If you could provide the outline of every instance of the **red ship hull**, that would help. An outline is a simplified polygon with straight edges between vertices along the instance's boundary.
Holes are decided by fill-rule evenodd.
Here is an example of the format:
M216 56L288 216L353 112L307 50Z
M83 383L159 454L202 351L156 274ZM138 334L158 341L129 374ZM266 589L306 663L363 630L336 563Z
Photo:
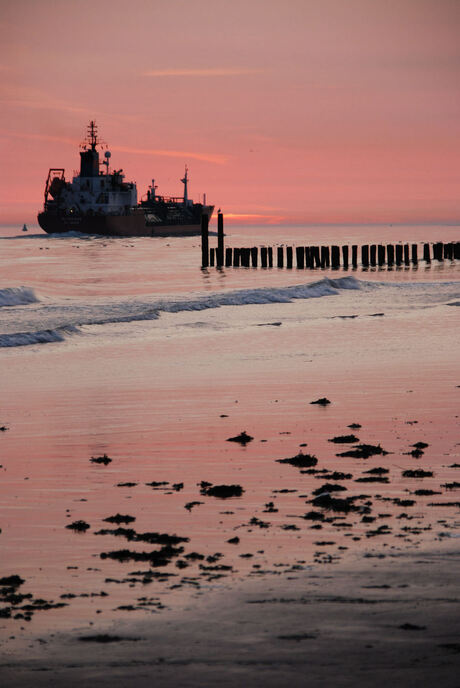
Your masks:
M201 223L191 224L165 224L147 225L143 210L129 215L105 215L101 216L59 215L45 211L38 214L38 221L41 228L49 234L64 233L74 231L86 234L121 237L156 237L179 236L198 236L201 232ZM207 206L204 211L211 217L213 210L213 206Z

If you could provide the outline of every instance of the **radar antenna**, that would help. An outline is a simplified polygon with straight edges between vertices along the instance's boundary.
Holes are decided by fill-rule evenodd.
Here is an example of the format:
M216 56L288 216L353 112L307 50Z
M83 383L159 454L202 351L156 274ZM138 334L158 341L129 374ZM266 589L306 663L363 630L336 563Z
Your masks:
M98 131L97 126L95 121L91 120L87 128L87 132L85 142L82 144L85 149L88 150L88 143L92 151L96 150L96 146L102 143L98 135Z

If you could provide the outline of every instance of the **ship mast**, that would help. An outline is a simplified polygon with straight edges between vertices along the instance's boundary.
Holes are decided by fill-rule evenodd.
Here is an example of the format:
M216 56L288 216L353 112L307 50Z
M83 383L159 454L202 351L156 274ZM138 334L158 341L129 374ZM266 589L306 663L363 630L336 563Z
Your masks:
M181 181L184 185L184 195L183 197L184 205L187 205L188 201L188 168L186 164L185 167L185 173L184 178L181 179Z
M82 146L83 149L80 153L81 160L80 167L80 177L95 177L99 176L99 152L96 147L101 144L101 142L98 136L97 127L95 121L91 120L87 128L87 133L86 138Z
M96 150L96 146L101 143L98 137L97 126L95 121L91 120L87 128L87 135L86 140L91 146L91 150Z

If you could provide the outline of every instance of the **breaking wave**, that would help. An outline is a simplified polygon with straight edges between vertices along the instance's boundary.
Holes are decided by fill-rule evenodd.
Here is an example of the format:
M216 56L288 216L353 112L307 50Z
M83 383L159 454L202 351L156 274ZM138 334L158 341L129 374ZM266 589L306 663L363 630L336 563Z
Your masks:
M312 282L275 288L265 287L206 293L195 293L187 297L172 296L159 299L155 294L141 299L122 299L116 297L112 300L83 302L79 301L51 302L38 300L32 289L24 287L0 290L0 304L19 307L2 309L3 334L0 334L0 348L60 342L77 333L86 326L108 326L112 324L159 320L162 314L205 311L228 306L246 306L272 304L287 304L297 300L306 300L338 295L347 291L374 292L382 290L376 309L381 307L383 301L399 312L409 309L433 307L444 304L458 307L459 283L420 283L416 284L369 282L350 275L336 279L325 278ZM37 305L24 308L20 306L33 303ZM379 310L372 315L382 315Z
M0 289L0 307L23 305L33 303L37 303L39 300L32 289L25 287L12 287L8 288Z
M24 346L65 341L64 340L66 334L74 334L78 332L78 329L74 327L65 327L54 330L50 329L33 332L28 332L8 334L4 334L0 335L0 348Z
M134 300L109 303L78 304L68 305L41 305L21 318L22 332L17 332L18 323L16 316L9 324L12 331L0 335L0 347L11 347L63 341L68 336L79 332L78 328L83 326L102 325L159 319L162 313L173 313L210 310L226 306L240 306L279 303L289 303L297 299L308 299L336 295L342 290L357 290L362 288L364 283L350 276L337 279L324 278L316 282L279 288L261 288L247 289L193 296L187 299L170 298L170 299L143 301ZM18 292L15 305L19 303L38 301L32 291L22 287L22 290L2 290Z
M360 282L350 275L339 279L323 279L316 282L279 288L258 288L246 290L240 290L200 297L188 300L168 302L161 302L156 305L158 311L173 313L183 311L198 311L226 306L253 305L276 303L288 303L296 299L320 298L324 296L337 295L340 289L361 289Z
M188 311L201 311L228 306L239 306L278 303L288 303L296 299L319 298L338 294L341 289L360 289L363 284L351 276L338 279L322 279L316 282L279 288L262 288L235 290L227 292L193 296L187 299L170 299L143 301L118 301L102 304L46 305L37 307L33 312L27 313L27 320L22 319L23 331L0 334L0 348L59 342L79 331L80 326L102 325L158 319L162 313L176 313ZM9 293L10 305L38 301L32 290L24 288L13 290L2 290ZM10 323L11 329L19 327L15 317ZM44 324L49 325L45 330Z
M361 282L350 276L334 280L326 278L317 282L280 288L261 288L237 290L200 296L194 298L179 300L167 299L148 303L134 302L113 305L108 307L101 307L100 313L92 319L87 319L76 324L98 325L145 320L154 320L159 318L161 313L172 313L200 311L219 308L225 306L236 306L259 305L274 303L289 303L296 299L320 298L326 296L337 295L341 289L361 289Z

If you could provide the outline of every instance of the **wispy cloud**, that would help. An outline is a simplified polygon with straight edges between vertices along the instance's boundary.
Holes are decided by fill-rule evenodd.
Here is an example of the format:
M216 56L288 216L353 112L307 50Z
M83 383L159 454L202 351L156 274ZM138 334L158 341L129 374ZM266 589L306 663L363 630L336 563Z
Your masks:
M76 113L92 119L97 118L105 119L110 121L131 122L142 125L142 118L137 114L127 114L117 113L112 110L100 110L92 104L90 107L60 100L43 90L31 87L23 87L11 84L2 88L2 96L0 99L0 105L8 106L14 108L36 110L46 110L71 114Z
M229 160L227 156L216 154L199 153L188 151L182 151L159 149L145 149L122 146L109 146L112 151L138 155L159 156L179 158L183 160L191 160L193 159L221 165L225 164ZM0 131L0 137L7 138L12 137L24 139L50 141L58 142L74 146L78 146L81 141L76 139L42 134L35 134Z
M41 134L18 133L16 132L0 131L0 137L7 138L11 138L11 137L30 140L35 140L52 141L70 145L74 146L79 144L79 140L78 142L77 139L68 138L60 136L56 136Z
M158 149L143 149L120 146L112 146L111 150L119 152L122 152L134 154L180 158L184 160L193 159L209 162L222 165L226 163L228 159L227 156L216 154L199 153L188 151L181 151Z
M239 76L257 74L262 72L262 70L245 68L218 68L193 68L189 69L185 68L175 68L151 70L144 72L144 76L159 77L179 76L192 77L209 77L232 76Z
M0 103L7 105L15 106L21 108L40 110L52 110L75 113L87 113L91 112L88 108L69 105L58 101L47 98L45 100L37 99L28 99L6 98L2 98Z

